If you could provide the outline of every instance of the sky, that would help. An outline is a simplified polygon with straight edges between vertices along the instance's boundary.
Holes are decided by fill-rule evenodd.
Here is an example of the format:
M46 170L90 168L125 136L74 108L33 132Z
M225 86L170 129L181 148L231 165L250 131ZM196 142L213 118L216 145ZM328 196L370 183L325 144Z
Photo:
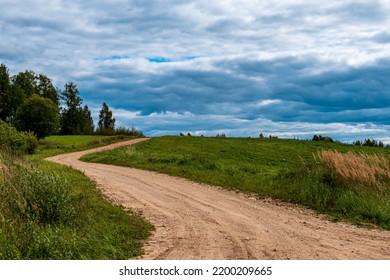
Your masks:
M107 103L116 118L116 126L136 127L149 136L177 135L181 132L196 135L214 136L218 133L224 133L229 137L258 137L260 133L287 138L309 139L315 134L330 136L343 142L373 138L390 144L390 1L372 0L367 1L249 0L190 1L168 0L78 0L25 0L0 0L0 63L6 63L12 75L28 69L49 76L56 87L63 88L64 84L71 81L77 84L83 103L89 105L96 121L103 102Z

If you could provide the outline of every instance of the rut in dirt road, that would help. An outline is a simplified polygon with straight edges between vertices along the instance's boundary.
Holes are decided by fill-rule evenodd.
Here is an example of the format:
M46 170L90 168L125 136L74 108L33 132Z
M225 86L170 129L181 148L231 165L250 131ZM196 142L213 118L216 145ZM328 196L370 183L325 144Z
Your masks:
M78 160L82 155L103 150L134 144L148 139L136 139L91 150L55 156L47 160L70 166L81 171L95 182L107 197L113 202L138 211L155 226L156 230L144 246L145 254L142 259L269 259L390 259L390 231L360 228L346 223L333 223L309 210L297 206L268 199L258 199L241 194L153 172L115 166L82 162Z

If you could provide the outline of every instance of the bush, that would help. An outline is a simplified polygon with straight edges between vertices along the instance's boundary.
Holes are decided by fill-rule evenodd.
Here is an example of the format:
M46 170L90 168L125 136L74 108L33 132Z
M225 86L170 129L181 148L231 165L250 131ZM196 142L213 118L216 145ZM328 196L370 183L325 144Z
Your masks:
M28 153L32 154L38 146L38 141L36 137L32 133L28 132L23 132L19 133L15 128L11 127L4 122L0 120L0 147L7 149L9 149L14 152Z
M24 140L23 139L24 144L22 150L30 154L34 153L35 150L38 146L38 141L36 137L33 133L29 132L21 132L20 134Z
M131 129L123 127L120 127L116 129L108 128L97 128L96 133L97 135L112 136L116 135L117 136L121 136L140 137L144 137L144 135L142 131L138 130L134 127L131 128Z
M136 137L142 137L144 136L142 132L142 131L137 130L135 127L132 127L131 129L123 127L118 127L120 128L115 129L115 135L122 135Z
M59 129L60 121L59 109L57 105L50 99L41 97L37 95L33 95L25 101L18 109L15 118L14 123L16 128L20 131L33 131L39 139L41 139L52 134L57 133Z

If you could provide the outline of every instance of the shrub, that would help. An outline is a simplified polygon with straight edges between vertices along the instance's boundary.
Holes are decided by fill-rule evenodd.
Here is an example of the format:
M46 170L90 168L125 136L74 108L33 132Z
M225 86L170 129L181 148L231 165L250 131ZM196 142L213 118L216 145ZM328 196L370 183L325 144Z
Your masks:
M51 100L37 95L33 95L25 101L18 109L15 118L14 122L16 127L19 131L32 131L36 134L39 139L41 139L54 133L58 133L60 122L59 107Z
M123 127L118 127L120 128L115 129L115 135L120 135L136 137L142 137L144 136L142 132L143 131L138 130L134 127L131 128L131 129Z
M2 121L0 119L0 147L7 149L9 149L14 152L31 153L35 152L34 151L38 146L38 141L36 137L32 133L28 132L23 132L19 133L15 128L11 127Z
M38 146L38 140L34 134L30 132L21 132L20 134L24 139L24 143L22 151L24 151L30 154L34 153L35 150Z

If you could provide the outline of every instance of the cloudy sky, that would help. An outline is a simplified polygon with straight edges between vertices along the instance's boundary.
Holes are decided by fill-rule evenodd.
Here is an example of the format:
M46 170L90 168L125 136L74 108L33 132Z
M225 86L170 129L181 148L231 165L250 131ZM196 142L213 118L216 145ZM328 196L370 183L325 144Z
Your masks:
M135 126L149 136L191 132L195 135L214 135L222 132L229 136L248 136L257 137L259 133L302 138L311 137L314 133L331 136L342 141L373 138L390 143L390 1L384 0L355 1L263 0L196 0L192 1L166 0L65 0L0 0L0 61L8 66L11 74L28 69L48 75L57 87L63 88L65 82L72 81L77 84L84 103L90 105L96 118L103 102L107 102L117 120L117 126Z

